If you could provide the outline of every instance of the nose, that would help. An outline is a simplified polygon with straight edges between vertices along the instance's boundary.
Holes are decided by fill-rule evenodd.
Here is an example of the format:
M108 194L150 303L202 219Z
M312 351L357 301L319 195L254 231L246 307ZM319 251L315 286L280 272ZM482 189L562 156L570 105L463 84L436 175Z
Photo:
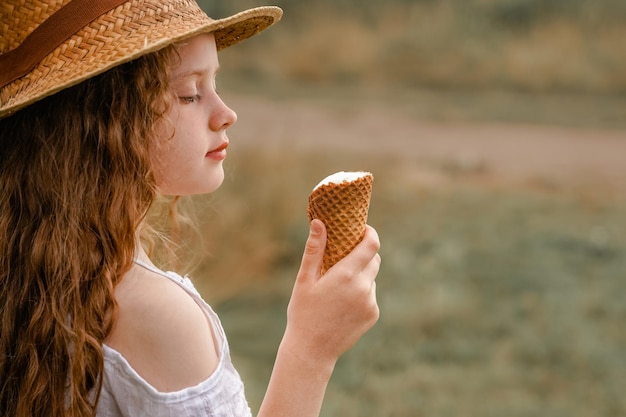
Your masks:
M237 122L237 115L234 110L227 106L222 99L218 96L216 96L216 101L213 110L209 119L209 126L211 130L216 131L222 130L227 128Z

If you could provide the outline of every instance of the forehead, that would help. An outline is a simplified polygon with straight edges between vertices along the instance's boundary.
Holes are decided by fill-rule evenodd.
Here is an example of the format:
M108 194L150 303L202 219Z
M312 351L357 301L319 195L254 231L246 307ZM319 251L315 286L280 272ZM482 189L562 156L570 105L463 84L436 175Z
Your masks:
M213 73L217 72L219 65L215 40L214 36L211 32L210 34L202 34L192 38L176 44L176 49L181 60L172 68L172 78L176 79L195 74L206 73L208 72Z

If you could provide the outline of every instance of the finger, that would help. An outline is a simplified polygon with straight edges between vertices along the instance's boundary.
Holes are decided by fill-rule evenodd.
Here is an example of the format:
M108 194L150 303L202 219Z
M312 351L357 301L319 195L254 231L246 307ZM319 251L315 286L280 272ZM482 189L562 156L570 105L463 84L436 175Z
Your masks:
M370 226L367 226L363 240L359 243L355 249L344 258L344 261L351 263L357 267L357 271L362 271L377 254L380 248L380 243L378 235L375 229Z
M380 249L380 241L379 236L377 232L372 226L366 225L366 229L363 241L365 241L367 237L367 241L368 242L364 243L370 246L370 249L374 250L374 252L378 252Z
M381 262L381 258L379 254L376 254L372 260L367 264L363 271L363 275L368 276L372 283L376 282L375 281L378 273L380 269Z
M372 284L370 295L372 300L374 313L373 317L373 321L376 322L380 317L380 309L377 301L376 284L375 280Z
M315 219L310 223L310 231L306 243L298 277L299 280L304 279L319 278L322 266L324 253L326 244L326 228L322 221Z

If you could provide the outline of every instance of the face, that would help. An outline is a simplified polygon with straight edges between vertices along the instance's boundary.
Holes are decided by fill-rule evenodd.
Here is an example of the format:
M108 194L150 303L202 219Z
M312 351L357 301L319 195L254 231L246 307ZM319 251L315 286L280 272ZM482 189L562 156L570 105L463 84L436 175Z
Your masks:
M168 121L161 124L158 128L160 139L158 148L153 156L154 171L159 192L164 195L186 195L212 192L220 186L224 178L223 163L229 141L226 134L226 129L237 121L236 113L225 105L216 91L216 77L219 66L214 36L210 34L203 34L184 42L177 47L181 62L172 69L170 82L173 90L174 98Z

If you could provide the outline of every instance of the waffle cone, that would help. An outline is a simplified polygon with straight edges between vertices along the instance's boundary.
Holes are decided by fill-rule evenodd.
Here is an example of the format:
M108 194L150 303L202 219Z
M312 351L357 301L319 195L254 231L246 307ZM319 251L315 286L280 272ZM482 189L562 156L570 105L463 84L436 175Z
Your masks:
M359 177L350 181L321 183L310 193L307 212L309 223L314 219L319 219L325 224L327 231L327 241L323 261L322 274L353 250L364 237L371 196L373 177L372 173L361 173Z

